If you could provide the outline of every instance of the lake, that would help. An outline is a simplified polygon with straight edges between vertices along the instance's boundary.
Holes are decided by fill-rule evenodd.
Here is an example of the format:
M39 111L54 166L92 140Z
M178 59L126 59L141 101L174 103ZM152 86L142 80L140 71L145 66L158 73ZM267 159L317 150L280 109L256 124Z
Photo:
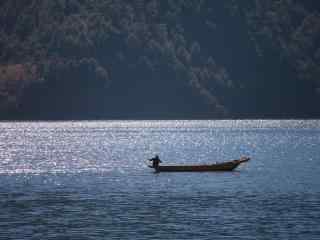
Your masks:
M0 122L0 239L186 239L320 239L320 120L222 120L220 121L90 121L68 122ZM191 164L210 163L240 158L242 156L250 156L252 160L231 172L189 173L155 173L147 166L148 160L156 154L159 155L164 164Z

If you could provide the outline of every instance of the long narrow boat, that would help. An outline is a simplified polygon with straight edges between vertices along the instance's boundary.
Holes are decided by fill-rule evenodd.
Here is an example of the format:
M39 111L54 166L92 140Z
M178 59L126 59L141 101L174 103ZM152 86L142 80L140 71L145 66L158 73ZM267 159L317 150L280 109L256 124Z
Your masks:
M158 165L157 167L148 166L154 168L156 172L197 172L218 171L231 171L233 170L242 163L249 161L251 159L248 157L241 157L240 159L228 161L227 162L217 163L209 165L161 165L163 166Z

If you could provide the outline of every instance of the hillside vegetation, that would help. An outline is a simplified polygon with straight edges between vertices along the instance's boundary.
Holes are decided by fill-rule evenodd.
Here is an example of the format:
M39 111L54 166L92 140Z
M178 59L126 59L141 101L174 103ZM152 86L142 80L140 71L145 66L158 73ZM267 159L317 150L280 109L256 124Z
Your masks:
M0 119L106 119L115 118L130 119L145 118L286 118L290 117L311 118L320 117L320 23L319 2L310 0L245 0L239 1L181 0L1 0L0 8Z

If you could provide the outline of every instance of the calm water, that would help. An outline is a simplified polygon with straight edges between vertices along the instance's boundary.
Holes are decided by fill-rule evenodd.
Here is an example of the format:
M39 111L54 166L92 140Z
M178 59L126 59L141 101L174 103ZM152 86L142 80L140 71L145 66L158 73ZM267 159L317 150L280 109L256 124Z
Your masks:
M99 122L42 122L0 123L0 239L320 239L320 121L103 121ZM193 163L207 163L238 158L242 155L250 156L252 161L239 167L235 172L215 173L166 173L154 174L146 165L146 160L155 154L159 154L163 162L180 164Z

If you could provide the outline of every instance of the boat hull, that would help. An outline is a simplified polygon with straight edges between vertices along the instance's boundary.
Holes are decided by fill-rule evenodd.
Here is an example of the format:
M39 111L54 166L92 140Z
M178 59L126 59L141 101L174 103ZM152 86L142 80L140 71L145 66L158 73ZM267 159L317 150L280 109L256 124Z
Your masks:
M245 162L249 161L249 158L241 158L243 159L229 161L227 162L219 163L208 165L167 165L159 166L154 170L157 172L200 172L221 171L232 171L242 163Z

